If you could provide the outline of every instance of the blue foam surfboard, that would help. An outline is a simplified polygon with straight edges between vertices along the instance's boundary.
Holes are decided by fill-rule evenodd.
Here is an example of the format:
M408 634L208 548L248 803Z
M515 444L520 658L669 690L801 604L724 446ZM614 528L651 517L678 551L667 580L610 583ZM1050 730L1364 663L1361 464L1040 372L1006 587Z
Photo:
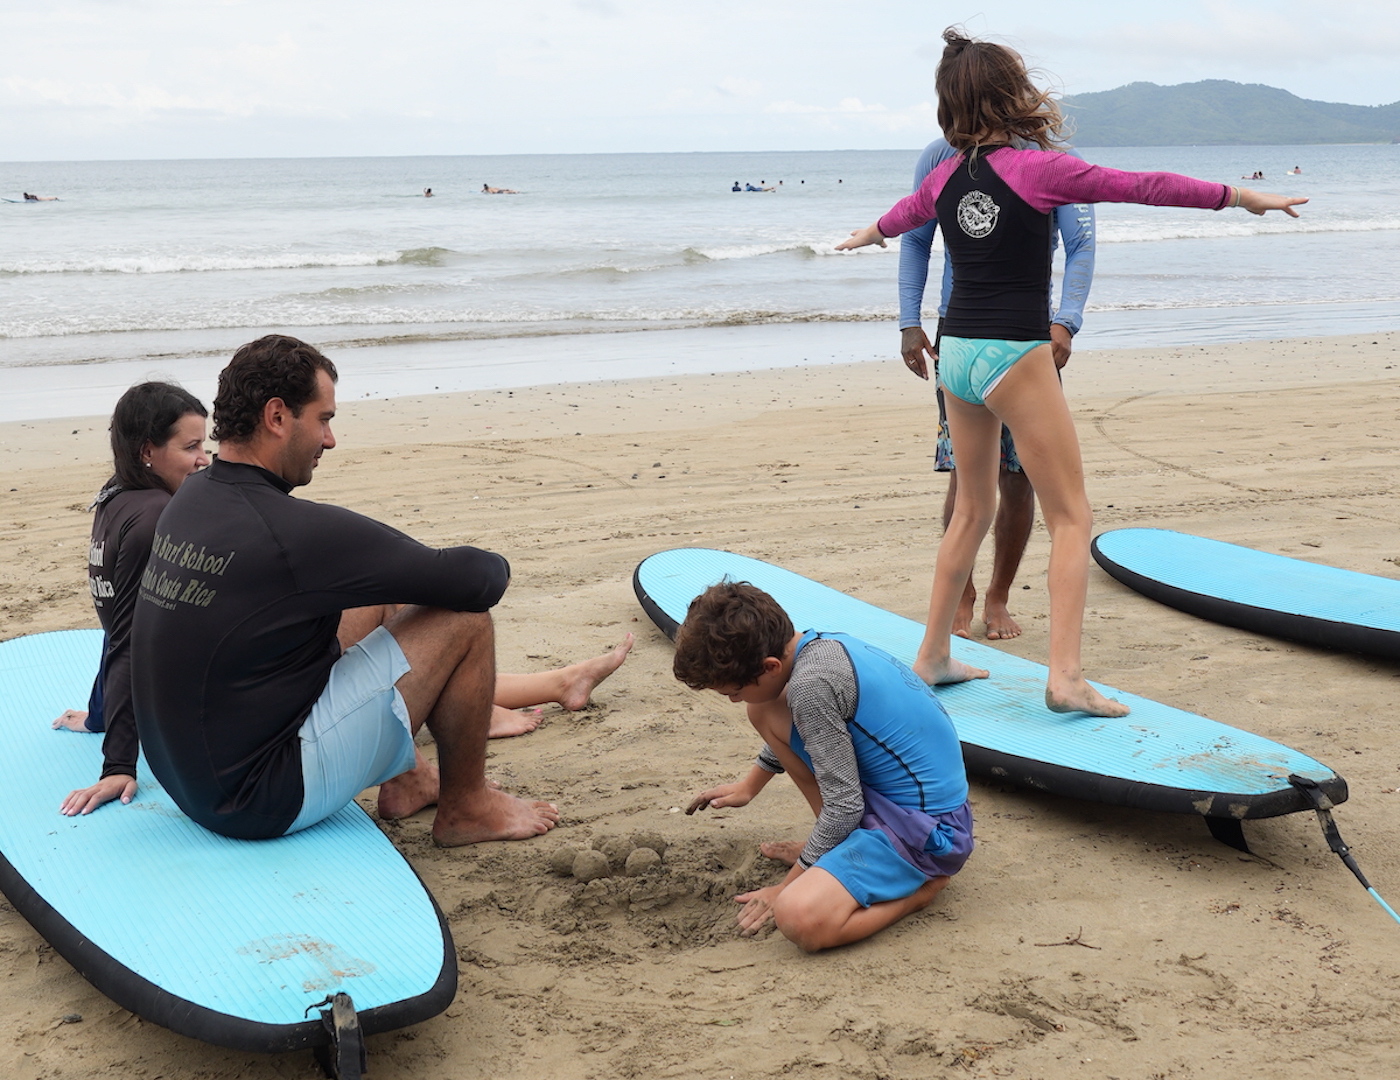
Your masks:
M1110 530L1096 537L1090 549L1099 565L1117 580L1148 597L1194 615L1246 630L1330 648L1400 660L1400 581L1314 563L1171 530L1140 528Z
M102 648L100 631L64 631L0 642L0 757L8 766L0 795L0 890L51 945L97 988L129 1011L182 1034L229 1048L268 1052L324 1046L332 1039L316 1007L340 991L352 998L362 1034L391 1030L435 1016L450 1004L457 986L456 956L446 922L418 876L364 811L352 804L318 825L288 837L257 841L232 840L209 832L185 817L155 780L142 757L138 764L138 792L131 805L109 804L86 816L65 818L57 810L67 792L95 782L101 769L101 736L50 729L52 718L86 699Z
M1050 712L1044 705L1045 667L975 642L953 638L954 657L991 671L991 678L935 688L958 730L968 771L1059 794L1137 808L1203 815L1218 838L1242 847L1238 821L1313 809L1312 803L1287 779L1291 774L1315 781L1335 804L1347 799L1346 782L1328 767L1289 747L1210 719L1095 683L1098 690L1131 706L1130 716L1113 719ZM861 638L908 663L914 660L924 626L769 563L726 552L708 549L674 549L645 558L634 573L634 589L649 617L672 638L692 599L710 585L725 579L749 582L775 596L799 629L839 630Z

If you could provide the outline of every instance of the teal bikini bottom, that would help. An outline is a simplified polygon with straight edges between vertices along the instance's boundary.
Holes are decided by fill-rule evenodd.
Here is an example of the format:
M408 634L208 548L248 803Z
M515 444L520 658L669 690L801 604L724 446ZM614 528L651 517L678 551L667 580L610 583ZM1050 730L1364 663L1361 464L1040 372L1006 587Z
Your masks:
M997 386L1014 364L1035 348L1050 343L1048 339L1028 341L1012 341L997 339L969 339L944 335L939 344L938 375L944 390L964 401L980 405L985 404L985 397Z

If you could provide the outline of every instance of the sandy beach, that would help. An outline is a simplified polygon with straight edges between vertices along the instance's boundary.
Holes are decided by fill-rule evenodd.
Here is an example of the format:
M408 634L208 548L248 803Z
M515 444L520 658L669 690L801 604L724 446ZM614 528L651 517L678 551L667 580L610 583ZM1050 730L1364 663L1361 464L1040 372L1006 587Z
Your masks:
M944 479L931 471L936 415L932 390L893 361L362 401L343 380L337 438L304 496L353 507L435 545L478 544L510 558L514 582L495 614L501 670L538 670L600 652L635 632L634 653L581 713L550 709L533 735L492 743L490 771L505 787L559 802L562 827L537 841L445 851L432 846L429 814L383 826L435 894L456 938L461 985L454 1005L433 1021L368 1040L373 1080L823 1076L899 1080L940 1076L1205 1080L1272 1077L1296 1065L1367 1079L1400 1072L1400 931L1329 852L1311 814L1246 824L1253 857L1215 843L1199 819L1118 809L972 781L978 847L966 868L927 910L856 946L808 957L780 936L737 937L732 894L782 877L757 843L805 837L811 815L793 787L776 781L751 806L688 817L678 811L698 789L741 776L759 747L737 707L672 679L669 642L643 616L630 587L635 564L661 548L708 545L766 559L922 621L937 546ZM1394 470L1400 448L1400 332L1187 348L1076 353L1066 373L1098 529L1135 525L1173 528L1382 576L1400 576ZM1330 765L1349 781L1351 798L1336 814L1342 833L1381 896L1400 904L1400 669L1376 660L1318 651L1200 621L1144 600L1093 568L1086 616L1085 665L1091 678L1286 742ZM141 1021L92 989L8 905L0 902L0 1075L18 1080L64 1077L318 1077L310 1053L268 1057L213 1048ZM107 473L105 417L0 424L0 638L96 625L86 585L87 503ZM548 872L550 852L646 832L669 842L660 877L580 883ZM1046 532L1038 523L1011 604L1026 633L997 647L1042 662L1047 655Z

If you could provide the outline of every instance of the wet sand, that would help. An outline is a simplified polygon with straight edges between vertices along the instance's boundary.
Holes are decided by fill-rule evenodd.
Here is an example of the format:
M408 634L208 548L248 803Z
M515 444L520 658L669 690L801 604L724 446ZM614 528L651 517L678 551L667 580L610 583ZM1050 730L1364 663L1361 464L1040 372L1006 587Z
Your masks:
M774 561L909 617L923 617L945 482L930 471L935 421L932 390L892 362L362 401L343 383L338 439L305 496L352 506L435 544L474 543L508 555L515 581L496 614L502 670L537 670L600 652L634 631L638 646L583 712L549 709L536 733L493 743L490 770L505 786L561 804L562 828L538 841L442 852L431 844L428 815L384 825L447 912L458 949L461 988L449 1012L414 1028L369 1039L369 1069L375 1080L453 1078L932 1076L1263 1078L1304 1061L1341 1075L1383 1077L1400 1067L1393 1017L1400 994L1400 931L1328 851L1310 814L1247 824L1253 857L1215 844L1198 819L1123 810L972 781L978 848L965 870L928 910L857 946L810 958L780 937L737 938L731 895L782 876L757 850L761 839L800 839L811 822L797 791L777 780L750 807L687 816L677 811L697 789L741 776L758 746L735 706L672 680L669 644L640 613L629 580L637 561L667 546L715 546ZM1197 348L1076 354L1066 372L1099 529L1138 524L1174 528L1387 577L1400 575L1394 472L1400 439L1400 333ZM1381 895L1400 903L1400 667L1315 650L1199 621L1143 599L1092 569L1084 662L1095 679L1264 734L1318 757L1348 779L1352 797L1336 814L1344 836ZM136 1019L93 990L6 904L0 904L0 1074L17 1078L72 1076L316 1077L310 1053L267 1057L211 1048ZM104 419L0 425L5 501L0 520L0 638L95 624L85 584L86 504L105 476ZM548 858L560 845L630 839L655 832L669 842L661 875L580 883L550 874ZM1026 633L998 647L1043 662L1047 649L1046 532L1037 524L1011 604Z

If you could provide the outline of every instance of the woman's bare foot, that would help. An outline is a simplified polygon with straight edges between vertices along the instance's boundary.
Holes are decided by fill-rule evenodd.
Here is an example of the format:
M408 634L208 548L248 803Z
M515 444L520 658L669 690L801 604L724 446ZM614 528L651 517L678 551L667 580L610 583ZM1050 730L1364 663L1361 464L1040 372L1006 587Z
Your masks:
M760 845L760 853L767 858L780 862L790 867L796 863L804 846L804 842L794 841L779 841L777 842L765 842Z
M927 663L917 659L912 669L930 686L950 684L989 677L989 671L971 666L955 659L949 657L941 662Z
M90 733L90 729L85 726L88 715L87 711L69 709L53 720L51 727L55 730L63 729L83 733Z
M521 840L544 834L558 825L560 815L555 804L541 801L528 801L485 786L467 803L453 810L440 806L433 825L433 839L440 846L449 847L496 840Z
M971 640L971 629L976 597L976 591L970 576L956 609L951 629L951 635Z
M541 724L543 718L541 709L510 710L493 705L488 738L494 739L513 737L527 734L533 731Z
M378 799L378 812L381 820L395 820L408 817L438 801L440 788L439 770L437 766L427 761L419 750L415 747L415 765L413 769L389 780L380 785Z
M1086 682L1081 680L1077 686L1071 685L1064 692L1055 693L1048 685L1045 692L1046 707L1053 712L1064 713L1081 712L1092 716L1107 717L1121 717L1129 714L1130 707L1114 699L1109 699L1105 697Z
M988 599L984 607L984 619L987 629L986 636L988 640L1009 640L1022 635L1022 629L1010 614L1005 601L993 601Z
M607 653L562 669L565 689L560 695L558 702L562 707L571 711L581 710L588 705L592 691L622 665L634 645L634 636L628 632L623 642Z

